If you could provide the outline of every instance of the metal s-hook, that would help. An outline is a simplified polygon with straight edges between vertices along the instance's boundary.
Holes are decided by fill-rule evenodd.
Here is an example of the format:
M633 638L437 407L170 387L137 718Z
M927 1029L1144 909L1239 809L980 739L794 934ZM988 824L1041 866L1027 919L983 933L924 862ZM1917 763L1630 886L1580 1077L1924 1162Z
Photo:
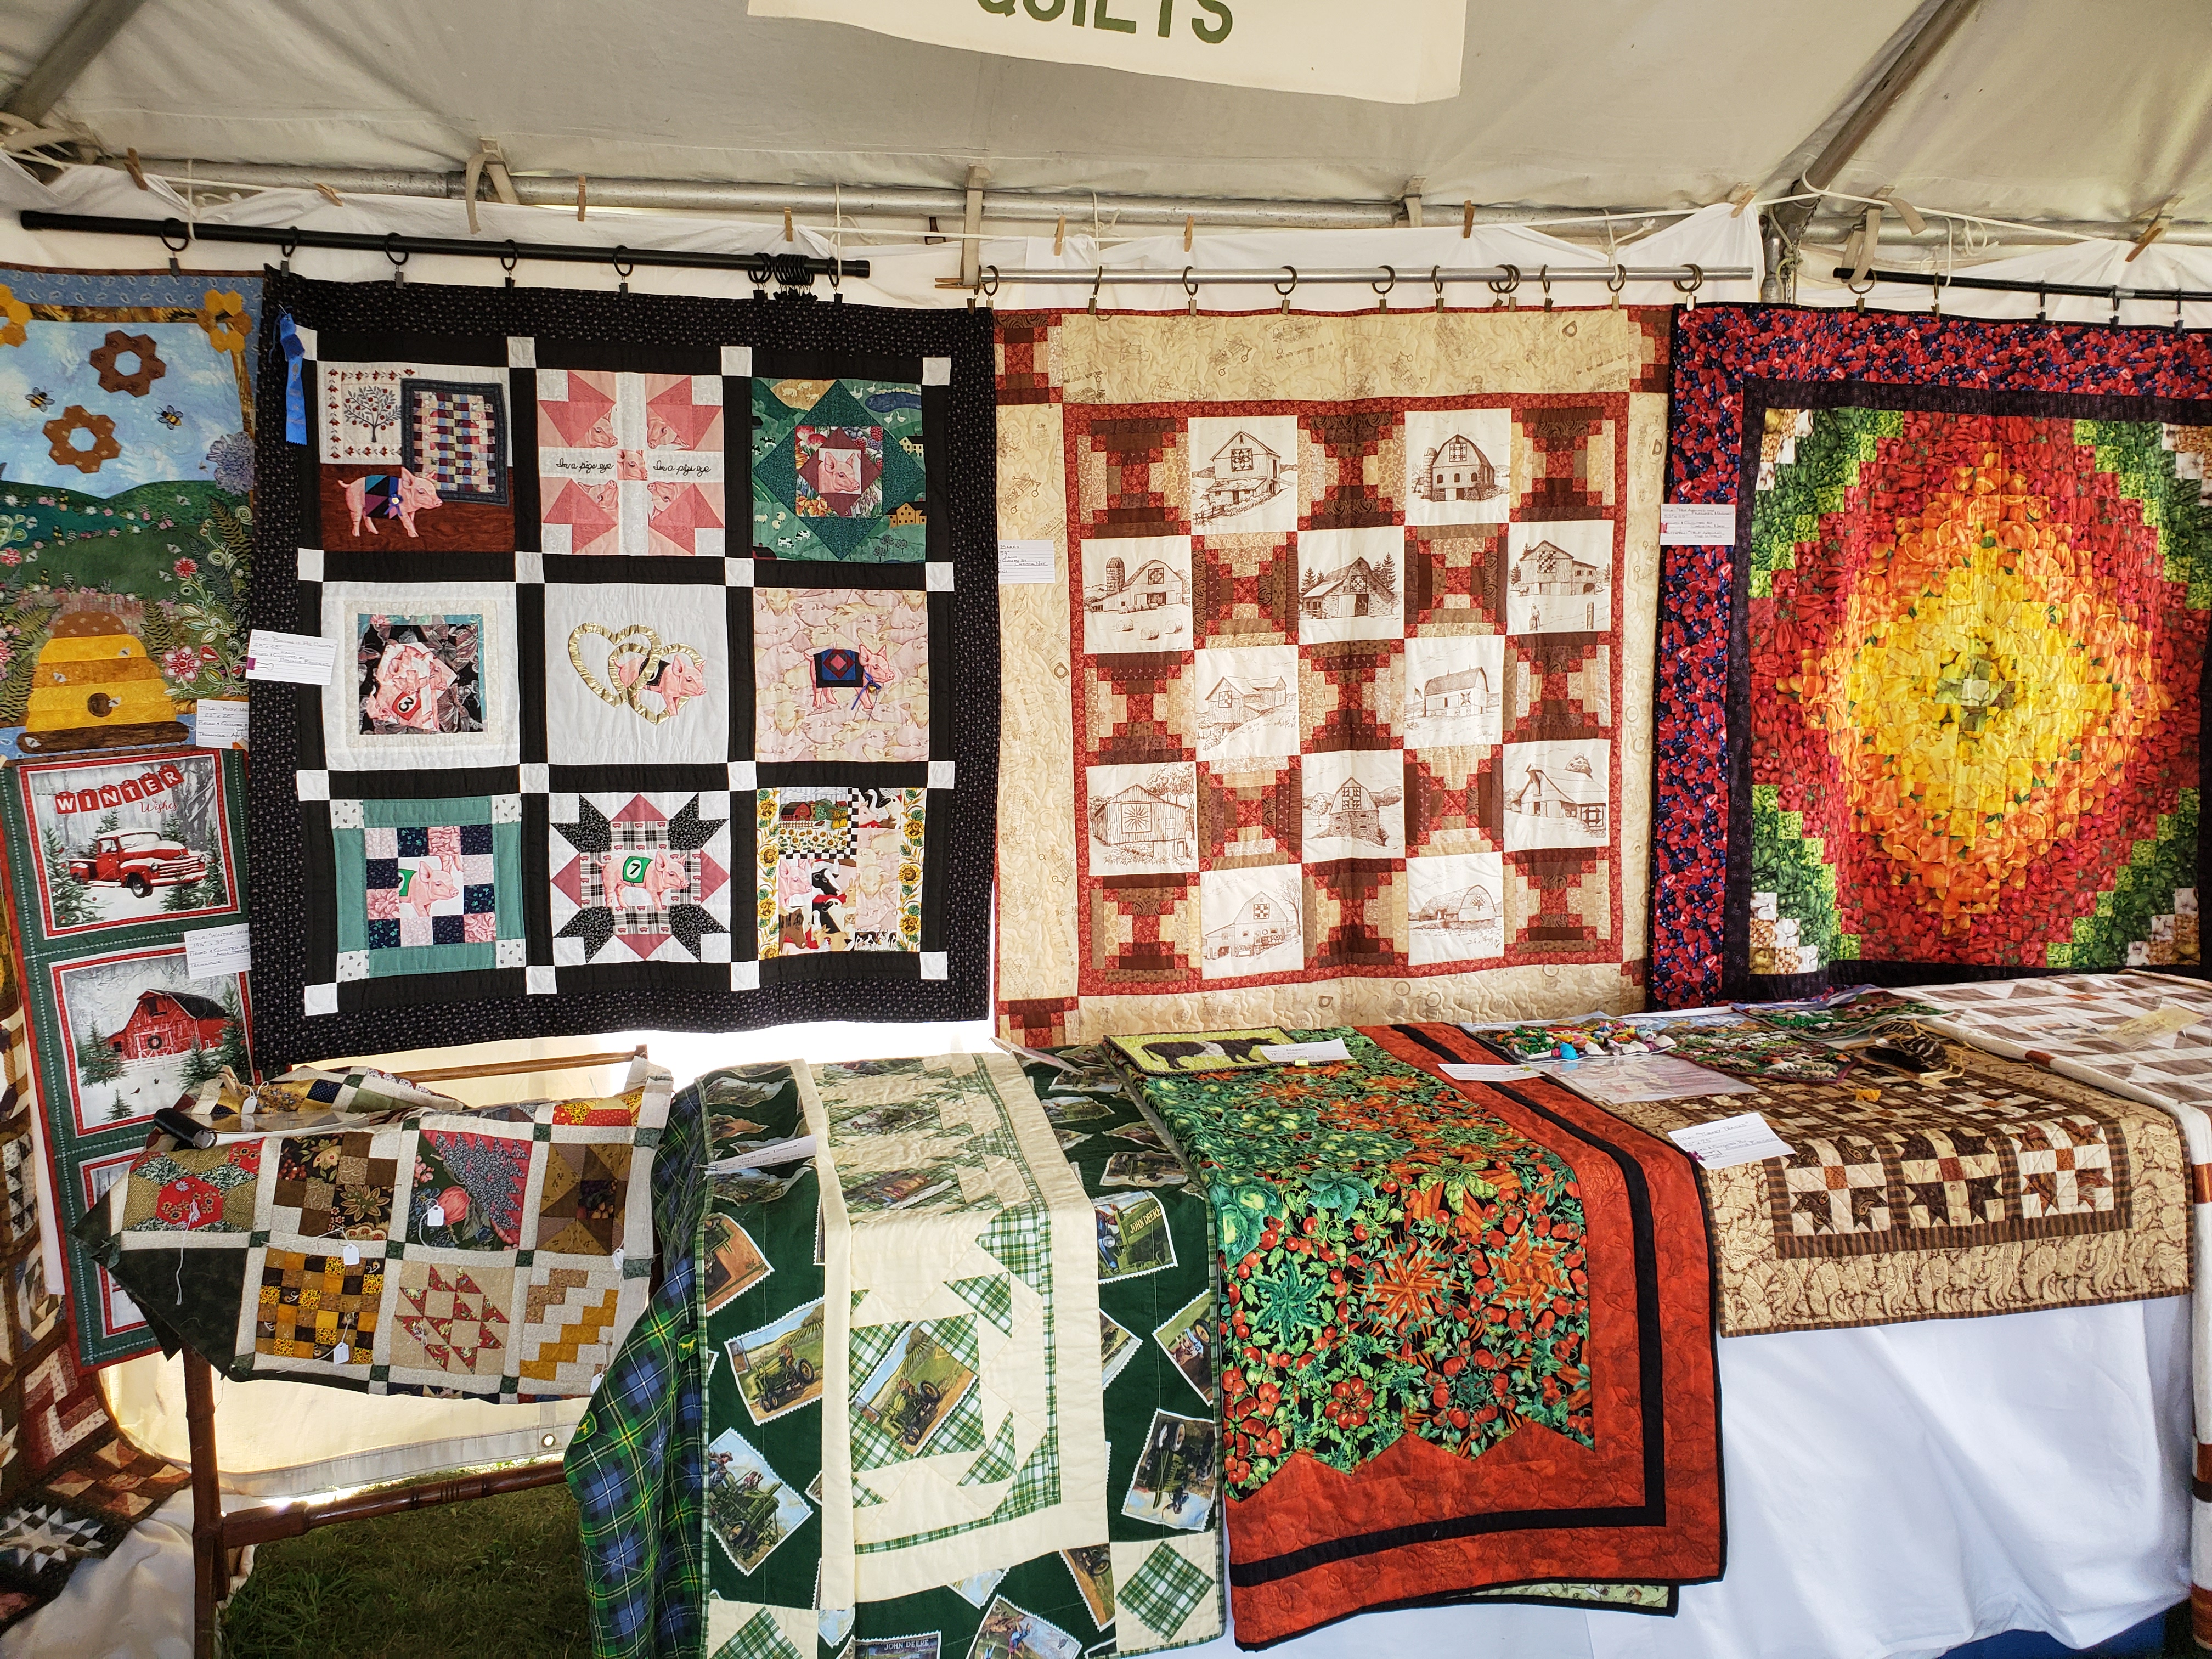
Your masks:
M1434 310L1438 313L1445 311L1444 286L1441 275L1441 265L1432 267L1431 278L1435 295Z
M1553 301L1548 274L1548 264L1540 266L1539 280L1543 294L1543 310L1548 313L1553 309Z
M2111 291L2112 311L2107 321L2107 327L2117 326L2120 321L2122 289L2118 285L2115 285Z
M1620 295L1626 284L1627 274L1626 265L1615 264L1613 276L1607 281L1607 286L1612 296L1611 308L1617 311L1621 307Z
M1502 263L1500 268L1508 274L1504 279L1491 278L1485 281L1496 297L1491 308L1494 310L1502 307L1510 310L1517 310L1516 292L1521 282L1521 271L1516 265Z
M2047 321L2047 292L2039 288L2038 292L2039 306L2035 319L2038 323L2044 323Z
M1380 312L1388 312L1388 295L1395 288L1398 277L1395 268L1386 264L1381 267L1386 272L1388 280L1383 283L1370 283L1370 289L1378 295L1376 309Z
M1869 273L1864 279L1863 285L1856 282L1846 282L1847 289L1856 297L1855 311L1863 314L1865 310L1865 296L1875 285L1878 279Z
M507 252L500 257L500 262L506 273L504 286L512 289L515 285L514 272L519 264L519 250L516 243L510 238L507 243Z
M1284 268L1290 275L1290 284L1287 288L1278 283L1271 283L1270 286L1281 297L1280 313L1288 315L1291 309L1291 299L1298 284L1298 276L1294 266L1286 264Z
M1188 296L1187 315L1194 317L1197 313L1198 283L1193 280L1194 267L1186 266L1181 278L1182 285Z
M1702 287L1705 276L1700 266L1693 263L1686 262L1686 268L1692 275L1687 282L1679 278L1674 280L1673 285L1675 290L1688 295L1687 310L1695 311L1698 292Z
M611 261L619 279L618 292L626 295L629 291L629 278L635 268L635 264L626 260L627 248L618 245L611 254Z
M393 279L395 287L404 286L405 282L404 268L410 255L404 251L396 251L399 233L391 232L385 240L384 253L393 268Z

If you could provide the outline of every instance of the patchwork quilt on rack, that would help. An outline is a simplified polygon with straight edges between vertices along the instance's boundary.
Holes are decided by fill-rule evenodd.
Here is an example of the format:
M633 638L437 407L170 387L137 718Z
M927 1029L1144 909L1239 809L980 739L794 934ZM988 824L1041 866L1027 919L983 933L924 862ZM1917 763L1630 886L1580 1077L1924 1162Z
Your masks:
M1526 1599L1670 1611L1670 1586L1719 1576L1723 1547L1711 1270L1694 1173L1682 1153L1546 1079L1453 1081L1441 1068L1495 1059L1455 1025L1410 1024L1289 1032L1297 1041L1342 1040L1348 1060L1276 1066L1248 1051L1277 1032L1119 1039L1112 1045L1205 1185L1215 1214L1224 1299L1221 1381L1231 1607L1240 1642L1263 1645L1367 1608L1499 1590Z
M271 850L255 902L263 1051L270 1063L410 1046L638 1027L728 1030L798 1019L971 1018L984 1007L998 692L988 319L973 314L543 291L329 284L279 276L268 290L283 335L265 343L259 624L332 642L328 684L266 690L255 700L253 823Z
M1000 532L1054 544L1055 582L1002 587L1010 747L1000 811L1004 841L997 990L1001 1031L1045 1047L1130 1030L1428 1018L1482 1009L1632 1007L1641 995L1650 794L1649 706L1666 325L1658 312L1099 317L1079 312L1000 316Z
M1668 500L1735 502L1735 546L1669 549L1662 584L1651 994L1663 1006L1808 994L1837 983L1890 983L2197 962L2201 702L2212 573L2212 344L2172 331L1713 305L1677 313Z
M1672 1054L1748 1085L1745 1093L1608 1103L1607 1109L1655 1135L1751 1110L1760 1113L1792 1155L1700 1172L1717 1268L1720 1334L1742 1335L1972 1316L2179 1295L2191 1288L2188 1163L2175 1124L2156 1108L1955 1042L1931 1043L1916 1058L1889 1045L1927 1043L1920 1029L1930 1006L1877 992L1826 1010L1794 1003L1632 1022L1672 1040ZM1886 1054L1912 1070L1882 1064Z
M416 1103L396 1113L361 1112L339 1127L228 1135L206 1150L178 1146L140 1153L76 1231L173 1346L191 1346L227 1376L313 1382L379 1394L473 1395L507 1403L590 1395L646 1304L655 1252L649 1201L651 1172L673 1087L666 1068L637 1061L620 1095L442 1111ZM302 1081L314 1095L349 1092L352 1079L319 1075Z

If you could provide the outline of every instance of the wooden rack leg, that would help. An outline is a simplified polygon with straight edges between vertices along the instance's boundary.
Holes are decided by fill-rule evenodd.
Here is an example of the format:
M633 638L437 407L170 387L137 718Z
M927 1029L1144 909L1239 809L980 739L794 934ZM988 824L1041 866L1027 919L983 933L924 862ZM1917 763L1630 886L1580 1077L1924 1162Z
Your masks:
M211 1370L205 1358L186 1347L183 1359L193 1499L193 1650L195 1659L215 1659L217 1609L228 1585L227 1556L213 1423L214 1404Z

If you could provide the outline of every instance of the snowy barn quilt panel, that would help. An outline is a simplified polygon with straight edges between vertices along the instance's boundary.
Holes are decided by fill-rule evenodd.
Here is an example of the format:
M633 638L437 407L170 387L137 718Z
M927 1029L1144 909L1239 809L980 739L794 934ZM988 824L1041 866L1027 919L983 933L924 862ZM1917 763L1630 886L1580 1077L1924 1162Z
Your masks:
M626 1028L732 1029L811 1018L949 1018L982 1012L998 730L988 319L961 314L540 292L277 282L268 290L290 358L268 347L260 625L333 641L330 680L256 698L254 815L275 849L255 910L269 1061L501 1037Z
M1656 313L1188 317L1033 313L1000 317L1001 530L1054 544L1060 582L1002 589L1010 746L1000 835L1024 853L1003 866L998 1016L1006 1034L1042 1044L1117 1032L1423 1018L1474 1008L1637 1006L1643 981L1651 641L1665 341Z
M1716 307L1681 314L1675 327L1669 499L1735 502L1735 548L1670 548L1662 580L1652 944L1654 1000L1667 1004L1799 995L1856 981L1899 984L2062 970L2195 965L2200 844L2200 711L2212 553L2204 457L2212 446L2212 347L2172 331Z
M143 1149L153 1113L228 1068L249 1077L252 1011L246 975L193 961L190 935L244 923L247 902L244 765L238 753L174 748L129 756L107 754L13 762L0 776L0 823L23 972L46 1156L59 1222L66 1233ZM56 1257L76 1328L77 1358L91 1367L150 1349L155 1340L135 1303L73 1238L63 1237Z

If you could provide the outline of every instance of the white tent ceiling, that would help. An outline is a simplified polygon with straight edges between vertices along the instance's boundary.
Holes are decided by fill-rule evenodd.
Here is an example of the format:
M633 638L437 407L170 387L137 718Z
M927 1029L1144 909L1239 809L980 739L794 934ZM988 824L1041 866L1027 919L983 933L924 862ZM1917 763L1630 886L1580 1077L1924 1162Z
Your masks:
M834 23L750 18L741 0L665 0L632 8L595 0L149 0L68 90L54 113L84 123L108 151L228 162L453 170L485 136L500 139L518 171L772 184L957 185L972 161L993 168L993 188L1297 200L1397 198L1419 176L1431 201L1656 208L1711 202L1747 185L1784 185L1880 71L1935 0L1553 0L1541 6L1470 0L1461 94L1414 107L1235 89L915 46ZM1845 191L1892 186L1913 201L1972 211L2125 223L2176 198L2178 217L2212 219L2212 8L2200 0L2139 0L2084 9L2075 0L1983 0L1833 183ZM0 80L20 80L60 33L78 0L15 0L0 14Z

